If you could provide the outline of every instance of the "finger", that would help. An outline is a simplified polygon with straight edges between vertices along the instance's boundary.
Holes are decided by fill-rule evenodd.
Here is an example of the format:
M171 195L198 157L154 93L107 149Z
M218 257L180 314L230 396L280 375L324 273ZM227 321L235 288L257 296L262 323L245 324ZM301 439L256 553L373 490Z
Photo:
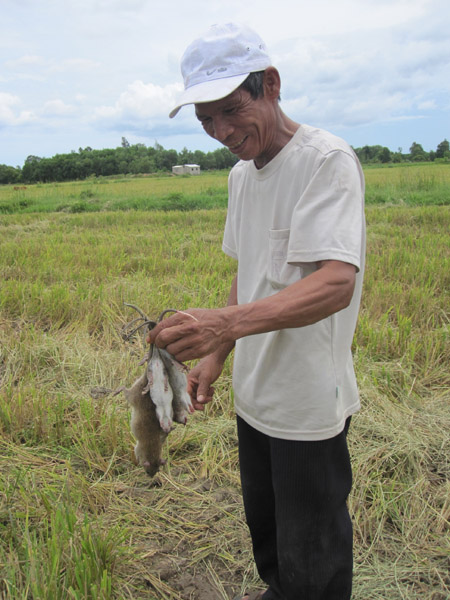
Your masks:
M174 356L178 355L182 352L187 350L193 347L195 343L192 343L191 338L186 336L174 338L175 332L171 332L169 336L163 335L164 331L159 337L157 341L157 345L163 344L167 351ZM170 337L167 341L166 337Z
M197 398L198 399L193 399L192 402L193 405L196 410L201 410L203 411L206 405L212 401L213 397L213 392L212 392L201 401Z
M159 333L157 331L156 341L156 345L167 349L172 355L188 346L194 345L186 340L192 339L197 340L199 336L198 332L195 327L190 321L185 323L177 324L173 326L163 328ZM170 350L168 346L173 344L176 344Z
M204 404L201 404L195 401L193 401L193 405L194 409L200 411L204 411L205 408Z
M183 363L202 358L206 356L210 353L208 350L203 350L202 347L194 346L195 347L190 347L180 351L181 352L174 353L167 349L174 357L175 355L176 360Z
M157 325L149 331L147 337L147 342L150 343L154 343L156 339L156 338L161 330L161 329L160 325Z
M195 399L197 395L197 393L198 381L189 378L189 374L188 373L187 386L187 391L188 393L191 397L191 399Z
M166 329L179 325L184 321L180 318L177 312L176 314L166 318L157 324L150 330L149 334L151 338L152 343L154 343L156 339L160 334L160 333Z
M160 348L164 348L168 350L168 345L175 342L181 338L180 334L177 332L177 328L172 327L171 329L162 328L158 331L152 332L151 337L152 341L156 346ZM174 353L170 352L172 354Z
M166 344L164 339L162 339L162 346L180 362L184 362L200 358L202 358L211 352L200 337L193 335L185 335L172 342ZM161 334L157 341L157 345L160 345Z
M208 379L199 380L199 384L197 388L196 397L197 401L203 403L211 400L214 392L214 388L210 384L211 382L209 378Z
M197 393L198 383L198 379L189 377L191 376L188 373L187 380L187 390L191 397L196 397Z

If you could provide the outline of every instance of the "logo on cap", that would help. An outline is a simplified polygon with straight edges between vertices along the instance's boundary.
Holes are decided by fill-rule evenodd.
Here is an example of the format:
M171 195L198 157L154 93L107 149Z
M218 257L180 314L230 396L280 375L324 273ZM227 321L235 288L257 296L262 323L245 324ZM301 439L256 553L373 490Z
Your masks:
M213 74L217 71L218 72L223 72L227 71L227 67L218 67L220 68L215 68L211 70L207 70L206 73L207 76L211 76Z

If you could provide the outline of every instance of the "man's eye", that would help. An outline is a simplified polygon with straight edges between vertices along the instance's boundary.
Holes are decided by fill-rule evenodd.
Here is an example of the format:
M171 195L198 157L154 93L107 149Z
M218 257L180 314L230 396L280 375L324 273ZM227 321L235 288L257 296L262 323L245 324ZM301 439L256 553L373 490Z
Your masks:
M230 108L224 110L224 114L229 115L234 114L236 112L236 108L234 107Z

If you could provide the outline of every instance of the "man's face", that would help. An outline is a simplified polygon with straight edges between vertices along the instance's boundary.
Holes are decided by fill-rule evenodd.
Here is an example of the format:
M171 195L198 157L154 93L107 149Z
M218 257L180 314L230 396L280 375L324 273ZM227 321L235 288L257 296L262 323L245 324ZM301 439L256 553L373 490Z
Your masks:
M223 99L212 102L196 104L195 109L196 115L207 134L219 141L242 160L254 160L258 169L268 163L279 150L276 146L276 114L274 103L265 97L254 100L246 90L238 89Z

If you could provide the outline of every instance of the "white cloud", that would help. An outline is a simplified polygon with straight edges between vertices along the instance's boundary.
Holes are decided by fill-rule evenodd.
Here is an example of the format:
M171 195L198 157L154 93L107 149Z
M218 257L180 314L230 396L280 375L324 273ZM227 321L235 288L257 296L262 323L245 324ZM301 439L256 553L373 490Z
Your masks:
M46 102L42 109L42 114L45 116L55 117L59 117L70 116L75 112L75 108L71 105L66 105L63 101L59 99L55 99Z
M144 8L147 0L94 0L94 5L97 10L109 12L112 8L116 12L132 12Z
M286 41L278 46L274 62L279 65L282 78L282 91L283 105L290 116L302 121L309 119L312 123L327 127L351 127L365 124L395 121L402 117L410 119L415 111L445 109L444 103L450 92L450 39L439 37L436 42L432 36L426 37L421 29L417 30L401 26L382 30L345 35L321 36L311 39L298 39Z
M22 125L34 120L34 116L32 111L24 110L17 110L17 106L21 104L20 98L11 94L0 92L0 126L9 126Z
M153 120L160 118L168 118L168 114L175 103L175 101L182 89L182 85L177 83L164 86L159 86L152 83L146 84L138 80L130 84L125 92L123 92L113 106L102 106L96 109L94 113L94 119L106 119L112 121L122 121L126 120L139 122Z
M38 81L50 78L55 73L88 73L97 69L101 66L100 62L86 58L79 58L79 57L56 60L52 57L46 60L43 56L31 55L27 55L18 58L5 61L4 65L11 73L9 79L30 79Z
M193 143L201 149L211 143L199 128L191 107L184 108L173 121L167 117L181 90L179 60L186 45L212 23L234 20L248 23L261 34L282 77L282 108L295 120L333 129L343 127L350 134L358 129L377 138L388 133L393 146L406 145L403 136L408 135L408 122L422 123L423 143L431 147L447 136L450 89L450 49L448 0L317 0L313 4L308 0L258 0L258 8L241 0L210 0L205 11L205 0L175 1L170 5L146 0L41 0L37 2L8 0L8 9L0 22L0 40L2 72L0 79L0 161L21 162L20 157L11 158L12 138L24 137L23 160L29 153L32 142L45 144L51 154L51 140L63 130L57 149L62 151L63 137L69 148L89 145L95 148L118 134L170 143L177 138L181 146ZM372 137L362 141L370 145Z
M5 61L4 66L10 69L15 69L21 67L29 67L29 66L33 67L37 65L42 65L46 62L42 56L32 55L26 55L16 59Z
M427 101L421 102L417 106L419 110L433 110L437 108L435 100L431 100Z
M100 62L88 59L80 58L70 58L54 64L51 68L54 71L77 71L81 72L90 71L98 68L102 65Z

